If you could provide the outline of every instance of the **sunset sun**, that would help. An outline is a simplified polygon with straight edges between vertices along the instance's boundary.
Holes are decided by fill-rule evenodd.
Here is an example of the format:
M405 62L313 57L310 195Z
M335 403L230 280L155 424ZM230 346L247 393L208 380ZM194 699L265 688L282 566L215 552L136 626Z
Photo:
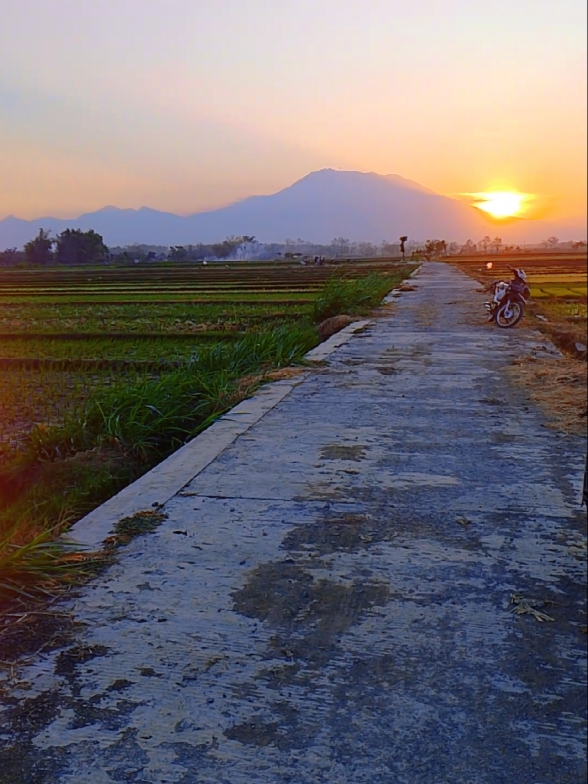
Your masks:
M523 214L526 208L526 204L530 198L528 194L506 191L498 191L496 192L483 192L472 194L477 199L474 203L474 206L483 211L488 213L493 217L499 219L517 217Z

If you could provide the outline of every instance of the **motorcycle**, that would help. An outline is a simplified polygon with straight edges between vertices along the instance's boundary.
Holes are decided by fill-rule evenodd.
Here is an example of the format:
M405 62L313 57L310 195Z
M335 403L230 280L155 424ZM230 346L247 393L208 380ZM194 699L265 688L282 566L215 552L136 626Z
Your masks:
M498 280L491 282L492 300L484 303L488 314L488 322L495 321L500 328L509 328L515 326L522 318L524 314L524 308L530 295L530 290L526 280L526 274L524 270L511 267L507 265L514 275L514 279L509 282Z

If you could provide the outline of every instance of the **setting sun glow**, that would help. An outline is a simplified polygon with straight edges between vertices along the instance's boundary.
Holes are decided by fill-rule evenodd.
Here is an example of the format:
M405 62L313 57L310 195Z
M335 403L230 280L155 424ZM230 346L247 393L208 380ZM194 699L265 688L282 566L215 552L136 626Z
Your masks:
M527 202L530 198L528 194L505 191L487 192L473 194L477 200L473 203L477 208L492 215L495 218L500 219L520 216L525 211Z

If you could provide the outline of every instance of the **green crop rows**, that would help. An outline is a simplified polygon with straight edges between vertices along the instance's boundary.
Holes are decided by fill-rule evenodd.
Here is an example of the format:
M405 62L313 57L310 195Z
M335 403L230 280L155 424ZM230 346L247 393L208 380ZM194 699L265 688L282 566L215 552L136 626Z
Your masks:
M0 582L0 592L18 590L19 580L42 579L45 545L87 511L164 458L253 391L270 371L297 362L318 342L316 324L329 315L365 313L414 268L380 260L316 268L284 263L197 265L165 265L92 269L0 269L0 573L10 565L13 583Z

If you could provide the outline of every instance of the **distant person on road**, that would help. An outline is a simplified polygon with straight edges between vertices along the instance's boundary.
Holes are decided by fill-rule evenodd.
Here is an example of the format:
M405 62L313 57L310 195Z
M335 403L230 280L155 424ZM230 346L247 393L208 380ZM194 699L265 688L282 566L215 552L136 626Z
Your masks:
M400 249L403 261L405 258L405 244L409 237L405 236L401 236L403 237L400 237Z

